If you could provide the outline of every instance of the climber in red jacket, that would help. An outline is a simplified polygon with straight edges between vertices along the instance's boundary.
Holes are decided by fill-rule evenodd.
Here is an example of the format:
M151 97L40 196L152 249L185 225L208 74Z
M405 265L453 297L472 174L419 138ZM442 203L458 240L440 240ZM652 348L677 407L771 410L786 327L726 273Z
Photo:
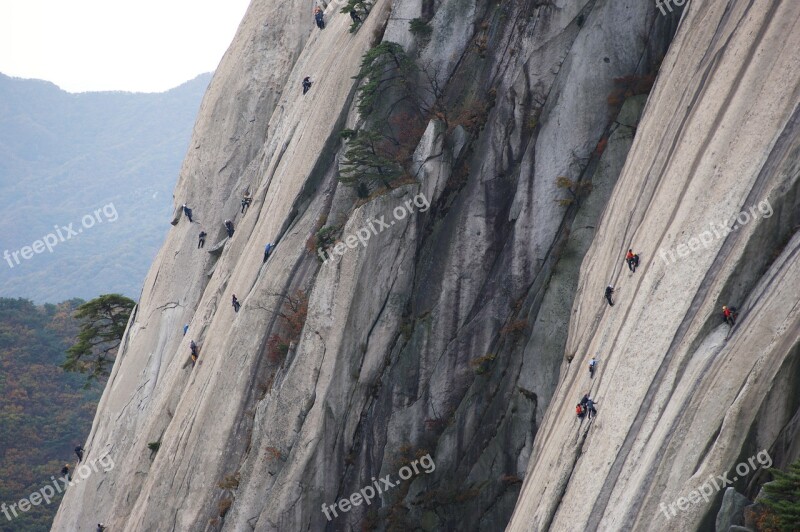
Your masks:
M634 254L630 248L626 255L625 260L628 264L629 268L634 273L639 264L639 258L638 254Z
M738 314L735 307L731 307L723 306L722 308L723 318L726 323L730 326L734 326Z

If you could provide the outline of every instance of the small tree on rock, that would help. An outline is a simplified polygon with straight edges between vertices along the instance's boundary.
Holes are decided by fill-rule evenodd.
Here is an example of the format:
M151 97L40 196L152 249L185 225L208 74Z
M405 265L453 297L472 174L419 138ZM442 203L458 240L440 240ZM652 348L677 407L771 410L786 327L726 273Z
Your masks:
M65 363L61 366L65 371L88 373L86 388L90 385L92 380L98 380L108 376L127 325L128 320L135 305L134 301L119 294L107 294L98 297L78 307L73 316L81 322L76 343L68 349Z
M580 181L576 182L565 176L559 176L555 182L557 187L565 190L569 193L571 197L562 199L555 200L562 206L568 206L574 203L580 206L580 199L590 193L592 189L592 183L588 181Z

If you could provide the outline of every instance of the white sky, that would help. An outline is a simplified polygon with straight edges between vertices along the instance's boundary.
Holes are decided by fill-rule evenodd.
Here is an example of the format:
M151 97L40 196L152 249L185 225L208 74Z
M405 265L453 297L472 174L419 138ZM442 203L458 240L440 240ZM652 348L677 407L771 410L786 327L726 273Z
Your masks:
M204 72L214 71L232 39L250 0L139 0L132 2L109 0L0 0L0 72L9 76L42 79L54 82L63 89L72 92L107 90L158 92L172 88Z

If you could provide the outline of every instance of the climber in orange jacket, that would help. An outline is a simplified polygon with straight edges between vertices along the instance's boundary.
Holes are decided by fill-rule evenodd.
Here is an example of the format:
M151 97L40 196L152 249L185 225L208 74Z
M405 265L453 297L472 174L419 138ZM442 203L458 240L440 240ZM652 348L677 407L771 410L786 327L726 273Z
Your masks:
M192 367L194 367L197 361L199 353L198 352L198 348L194 340L191 340L190 343L191 359L192 363Z

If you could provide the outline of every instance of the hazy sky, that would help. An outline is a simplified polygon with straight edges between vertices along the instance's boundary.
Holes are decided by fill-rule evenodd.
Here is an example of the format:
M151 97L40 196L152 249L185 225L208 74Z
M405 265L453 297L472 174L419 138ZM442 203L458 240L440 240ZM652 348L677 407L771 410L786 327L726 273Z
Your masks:
M167 90L202 73L214 70L231 41L250 0L139 0L132 2L109 0L0 0L0 73L16 77L44 79L55 83L65 90L73 92L92 90L121 90L153 92Z

